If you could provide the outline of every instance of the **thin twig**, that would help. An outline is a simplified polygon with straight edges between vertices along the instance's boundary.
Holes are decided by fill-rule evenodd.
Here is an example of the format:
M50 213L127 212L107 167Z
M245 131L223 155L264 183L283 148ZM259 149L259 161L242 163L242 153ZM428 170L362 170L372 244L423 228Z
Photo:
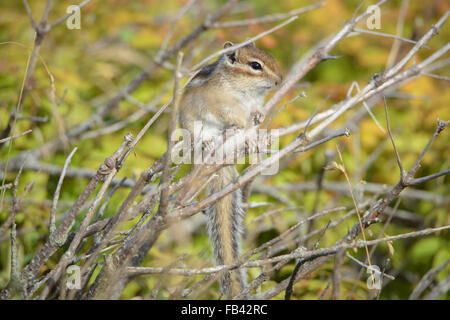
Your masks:
M216 29L230 28L237 27L242 27L247 26L253 24L260 24L274 22L285 19L290 17L295 16L317 9L324 5L325 1L324 1L306 7L295 9L286 13L277 13L255 18L242 20L222 22L223 23L215 23L211 25L211 28Z
M335 138L343 136L349 137L350 135L350 131L347 129L346 128L343 132L339 132L331 135L322 139L313 142L304 147L299 148L293 151L296 153L304 152L318 146Z
M431 269L424 275L411 294L408 299L410 300L414 300L418 299L422 292L430 285L437 275L449 265L450 261L450 259L447 259L444 263L437 267Z
M393 138L390 126L388 113L387 108L386 100L385 96L383 96L384 106L386 118L387 127L388 131L389 137L393 146L397 162L398 166L400 170L400 176L402 181L404 180L405 176L406 173L404 169L401 161L400 156L396 147L396 145Z
M162 187L159 210L163 216L167 214L169 196L168 189L164 186L170 183L168 180L170 170L170 166L172 162L172 150L174 145L174 141L172 137L176 129L177 125L179 108L180 98L180 94L179 89L180 85L181 75L180 69L183 57L183 53L178 53L176 68L174 76L175 81L173 97L174 105L171 113L171 117L168 132L168 141L167 150L164 161L163 168L163 172L161 177L160 184Z
M31 132L32 132L32 130L28 130L20 134L12 136L2 139L0 139L0 144L7 142L13 139L15 139L22 136L27 134Z
M31 12L31 10L30 8L27 0L23 0L23 1L26 11L31 23L34 30L38 30L39 28L39 27Z
M284 105L274 113L265 125L264 128L267 129L270 124L278 114L282 111L289 105L298 99L302 97L306 97L306 93L304 92L301 93L297 95L297 96L293 98Z
M363 263L349 254L347 253L346 252L345 256L352 260L361 266L367 269L370 269L371 267ZM391 275L384 273L382 275L387 278L391 280L395 280L395 277L391 276Z
M412 40L408 39L398 36L374 31L361 29L359 28L355 28L352 30L358 33L368 34L375 35L383 37L391 38L405 42L413 44L417 44L417 41ZM429 47L425 46L423 47L430 49Z
M56 189L54 195L53 199L50 213L49 230L50 236L53 235L56 229L55 221L55 217L57 204L59 198L60 192L65 175L67 169L75 152L77 151L77 147L75 147L69 155L66 160L64 164L64 166Z

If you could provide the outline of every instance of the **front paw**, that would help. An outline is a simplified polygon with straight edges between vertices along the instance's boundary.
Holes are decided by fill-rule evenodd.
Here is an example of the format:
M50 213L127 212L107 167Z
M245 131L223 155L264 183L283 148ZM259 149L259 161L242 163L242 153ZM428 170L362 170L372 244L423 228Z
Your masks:
M265 119L265 115L259 110L255 110L251 115L251 117L253 125L257 125L261 124L264 120Z

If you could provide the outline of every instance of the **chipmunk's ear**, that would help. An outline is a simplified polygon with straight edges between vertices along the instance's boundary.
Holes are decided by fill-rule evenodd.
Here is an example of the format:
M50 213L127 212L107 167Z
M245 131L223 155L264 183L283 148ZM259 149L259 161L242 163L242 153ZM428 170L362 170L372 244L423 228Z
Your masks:
M227 41L223 44L223 48L226 49L234 45L232 42L228 41Z
M236 60L236 56L237 50L236 50L229 52L225 53L225 57L227 58L230 63L234 63ZM224 43L223 48L225 49L227 49L235 44L231 43L233 42L228 41Z

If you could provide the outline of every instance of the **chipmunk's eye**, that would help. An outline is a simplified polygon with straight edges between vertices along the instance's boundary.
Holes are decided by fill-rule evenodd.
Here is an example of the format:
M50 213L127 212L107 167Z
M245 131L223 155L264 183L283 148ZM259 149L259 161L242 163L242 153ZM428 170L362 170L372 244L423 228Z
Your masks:
M251 62L249 62L249 66L250 65L252 69L257 70L262 70L262 68L261 64L255 61Z

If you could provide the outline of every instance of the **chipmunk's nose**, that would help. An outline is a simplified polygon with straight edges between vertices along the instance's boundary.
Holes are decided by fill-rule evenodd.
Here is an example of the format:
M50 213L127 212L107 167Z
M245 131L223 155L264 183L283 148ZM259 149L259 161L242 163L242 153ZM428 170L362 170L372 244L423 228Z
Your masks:
M281 75L280 75L276 81L275 79L275 86L277 86L281 83L283 79Z

